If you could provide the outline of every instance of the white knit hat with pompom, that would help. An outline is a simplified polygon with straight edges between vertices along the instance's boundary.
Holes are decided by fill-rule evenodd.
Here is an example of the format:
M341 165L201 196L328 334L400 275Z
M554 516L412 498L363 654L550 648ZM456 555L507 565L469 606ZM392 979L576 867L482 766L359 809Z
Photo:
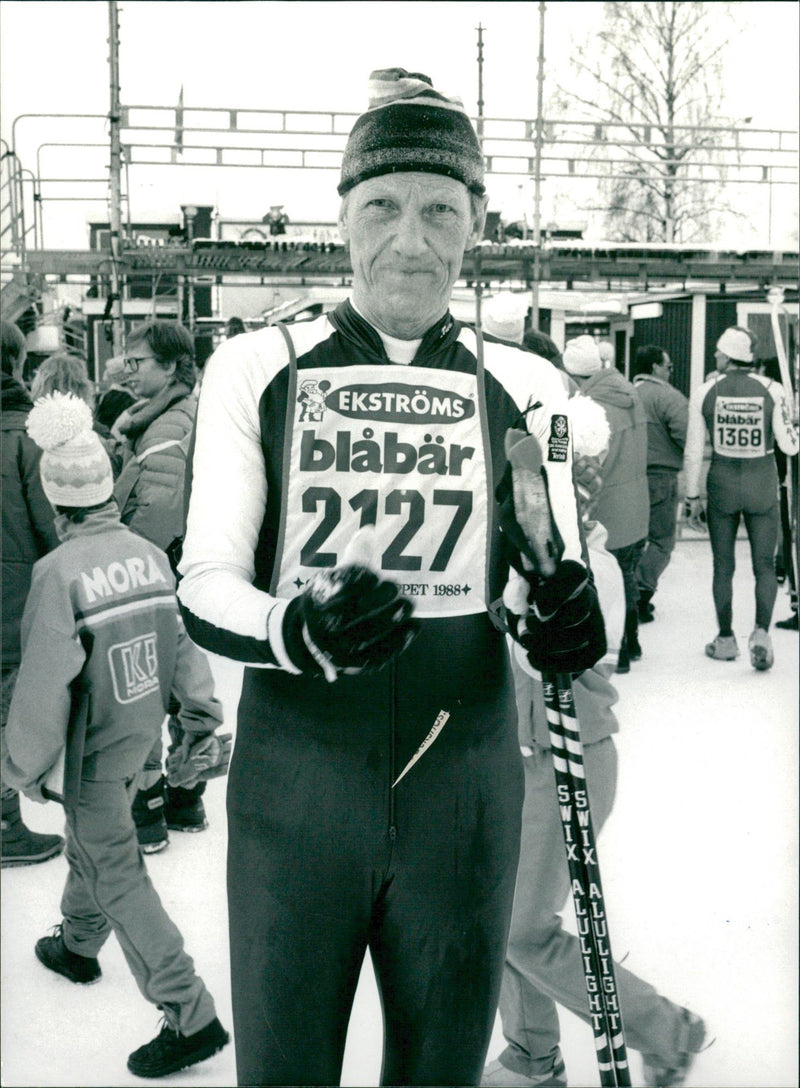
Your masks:
M45 495L54 506L73 507L89 507L102 504L110 499L113 491L113 478L110 460L101 440L94 431L91 409L86 403L71 393L64 394L56 392L38 399L27 417L26 426L29 435L43 451L40 463L40 474Z

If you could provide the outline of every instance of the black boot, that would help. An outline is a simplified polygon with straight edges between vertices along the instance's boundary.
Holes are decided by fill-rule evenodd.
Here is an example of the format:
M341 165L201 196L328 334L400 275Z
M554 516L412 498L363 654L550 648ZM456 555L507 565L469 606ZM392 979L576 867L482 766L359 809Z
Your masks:
M625 625L625 636L627 644L628 655L630 661L637 661L641 659L642 655L642 650L638 638L638 612L635 608L627 611Z
M165 814L165 795L166 781L163 776L149 789L137 791L132 807L132 814L136 827L138 843L142 852L146 854L159 852L168 846L169 839Z
M21 816L19 795L15 794L2 800L2 868L38 864L62 853L64 846L64 840L60 835L41 834L31 831L24 823Z
M206 782L200 782L191 789L168 786L165 812L167 827L171 830L187 832L199 832L205 830L208 826L202 796L206 786Z
M44 966L77 984L90 984L99 980L102 974L97 958L84 956L73 952L67 948L64 942L62 926L58 925L54 929L53 935L42 938L35 944L35 953L37 958Z
M630 672L630 660L627 641L627 637L623 636L619 651L618 662L616 669L616 673L624 674Z
M646 623L653 622L654 618L654 607L651 603L654 591L648 590L640 589L637 607L638 619L639 623Z

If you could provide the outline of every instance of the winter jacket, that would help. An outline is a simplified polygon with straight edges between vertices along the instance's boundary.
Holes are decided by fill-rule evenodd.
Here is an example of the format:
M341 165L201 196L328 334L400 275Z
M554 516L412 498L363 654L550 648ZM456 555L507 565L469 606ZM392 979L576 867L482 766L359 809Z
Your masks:
M79 525L57 516L56 525L63 543L36 564L22 623L22 659L4 735L2 781L40 800L39 788L58 761L65 744L70 713L70 683L79 675L92 692L81 776L91 781L126 780L139 771L161 727L172 691L180 701L180 724L186 732L212 733L222 721L221 706L213 695L213 680L206 657L189 641L178 612L174 581L166 554L121 524L115 503L108 502Z
M129 445L122 470L114 486L114 496L119 506L123 523L164 550L175 538L182 536L184 529L184 481L187 453L195 418L197 401L190 387L177 383L169 386L151 400L141 401L123 413L115 423L112 433L122 433Z
M581 393L593 399L605 409L611 431L608 453L603 462L603 483L593 515L608 531L607 549L612 550L625 547L647 537L649 522L649 493L647 479L647 457L648 439L646 414L635 388L617 369L604 369L594 373L581 384Z
M641 374L634 379L634 385L645 411L647 418L648 448L648 471L679 472L682 466L688 419L688 399L667 381L649 374Z
M39 472L40 450L28 436L24 425L32 404L23 386L7 375L2 375L2 664L5 669L16 666L20 659L20 625L34 562L59 543L53 523L54 512L42 488Z

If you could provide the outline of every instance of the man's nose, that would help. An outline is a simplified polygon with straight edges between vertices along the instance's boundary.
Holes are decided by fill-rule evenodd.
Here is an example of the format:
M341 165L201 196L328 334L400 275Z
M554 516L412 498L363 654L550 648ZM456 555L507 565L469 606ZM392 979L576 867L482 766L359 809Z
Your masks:
M394 222L396 228L393 241L394 250L404 256L410 257L417 256L425 252L428 247L426 239L424 219L417 210L405 209Z

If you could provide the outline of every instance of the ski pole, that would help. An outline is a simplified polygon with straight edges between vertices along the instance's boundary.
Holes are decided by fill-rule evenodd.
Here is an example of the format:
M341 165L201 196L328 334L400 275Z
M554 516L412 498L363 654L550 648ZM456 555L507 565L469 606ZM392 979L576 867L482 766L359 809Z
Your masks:
M628 1088L631 1083L595 842L585 778L581 740L570 675L544 673L543 682L557 789L587 990L601 1085ZM506 452L510 462L515 516L534 557L530 567L546 578L555 572L562 550L550 507L539 444L534 435L510 429L506 436Z
M601 1083L605 1086L630 1086L630 1077L596 846L586 783L583 754L570 677L564 674L543 674L543 687L557 792L588 999Z

